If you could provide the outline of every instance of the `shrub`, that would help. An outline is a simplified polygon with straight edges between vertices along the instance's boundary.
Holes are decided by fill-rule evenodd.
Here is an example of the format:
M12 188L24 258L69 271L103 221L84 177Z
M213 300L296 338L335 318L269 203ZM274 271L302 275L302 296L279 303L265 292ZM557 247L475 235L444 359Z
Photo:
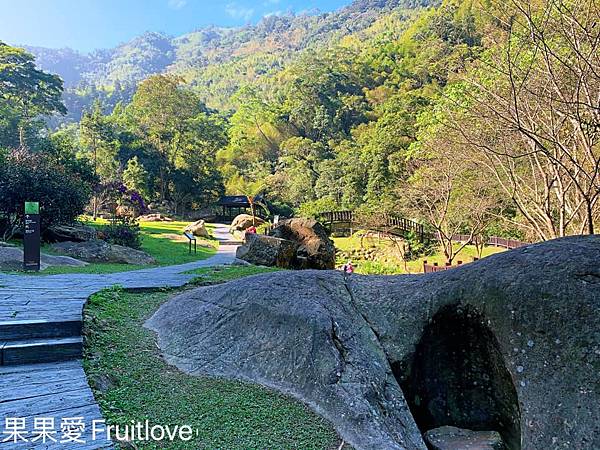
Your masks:
M42 231L54 224L63 223L71 223L82 213L91 196L91 187L90 182L70 166L44 153L35 153L24 150L15 150L0 156L0 238L8 239L20 229L23 223L24 205L25 201L36 201L40 203L41 225Z
M100 234L102 239L110 243L124 246L136 249L141 249L142 241L139 224L132 218L124 216L120 216L111 220L109 224L102 227Z
M142 196L139 192L129 189L120 181L111 181L98 186L98 195L101 203L110 213L115 219L118 214L118 209L122 208L127 211L131 211L131 215L135 216L146 213L148 209Z

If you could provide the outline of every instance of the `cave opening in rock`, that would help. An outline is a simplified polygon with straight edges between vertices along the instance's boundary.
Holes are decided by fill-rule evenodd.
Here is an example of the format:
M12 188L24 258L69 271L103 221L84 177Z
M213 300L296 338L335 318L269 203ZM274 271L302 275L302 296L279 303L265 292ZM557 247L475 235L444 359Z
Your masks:
M395 375L402 387L413 416L422 432L447 425L478 431L499 431L509 450L521 450L520 411L516 391L499 349L498 343L482 315L472 310L454 305L443 309L435 315L431 322L425 329L411 360L391 365Z

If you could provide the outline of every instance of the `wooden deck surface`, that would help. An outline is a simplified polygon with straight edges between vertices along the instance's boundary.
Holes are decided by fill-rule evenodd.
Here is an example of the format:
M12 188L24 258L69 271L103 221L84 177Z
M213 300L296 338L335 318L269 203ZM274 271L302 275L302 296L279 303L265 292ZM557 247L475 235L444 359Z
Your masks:
M131 272L99 275L81 274L47 276L39 275L33 276L0 274L0 450L17 449L100 449L113 447L111 443L104 440L91 441L91 421L102 419L101 413L90 388L80 360L20 365L2 365L2 354L18 336L13 335L33 330L31 342L36 342L34 333L46 333L54 327L53 333L60 335L62 327L67 340L73 340L72 331L79 333L83 307L88 297L99 290L116 285L132 289L138 289L183 286L194 276L183 273L197 268L228 264L234 260L236 245L229 242L225 226L217 227L216 235L223 243L214 257L181 265L140 270ZM60 426L62 419L83 416L86 427L81 437L86 443L35 442L4 442L8 437L5 419L25 419L29 438L33 438L34 418L54 418L58 441L61 437Z

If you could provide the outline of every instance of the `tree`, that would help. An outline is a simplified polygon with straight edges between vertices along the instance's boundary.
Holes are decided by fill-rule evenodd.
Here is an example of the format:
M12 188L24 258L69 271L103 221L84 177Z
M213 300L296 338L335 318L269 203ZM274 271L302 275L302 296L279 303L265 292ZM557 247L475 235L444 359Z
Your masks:
M276 174L268 180L269 191L274 193L285 202L295 207L305 202L316 200L315 185L320 176L320 167L323 161L333 158L333 154L322 143L299 137L294 137L284 141L281 145L280 155Z
M135 156L127 161L127 165L123 173L123 182L128 189L136 191L145 196L147 196L147 180L148 174L143 165L139 161L137 156Z
M4 99L18 112L20 120L18 125L19 143L22 148L26 147L25 132L26 126L31 119L39 115L50 115L55 113L66 114L66 109L62 101L63 81L56 75L45 73L35 67L35 58L24 50L10 46L0 41L0 98Z
M447 263L451 263L464 247L480 236L488 225L500 215L503 203L492 180L482 174L475 161L471 160L459 151L430 153L427 157L416 161L417 168L408 181L402 184L400 194L405 211L410 215L424 221L434 230L443 250ZM453 237L458 234L466 234L467 238L455 250Z
M157 151L157 155L162 162L159 168L160 186L160 199L166 200L171 171L181 151L180 140L188 124L188 121L204 110L203 106L195 94L182 86L182 79L167 75L155 75L140 83L131 103L128 107L142 135L150 141Z
M540 239L549 239L569 234L594 233L594 224L600 213L600 118L597 100L600 96L600 42L597 25L600 19L600 9L594 0L578 1L542 1L533 3L523 0L512 0L507 8L505 3L495 3L494 19L498 25L490 35L495 45L485 54L483 62L465 77L470 102L459 128L465 140L482 153L482 159L498 182L511 197L531 228Z
M118 164L116 160L117 148L116 142L113 135L113 128L111 124L102 112L100 101L96 100L91 111L85 111L80 122L80 135L81 141L86 151L86 155L92 162L95 177L102 179L104 181L114 179L118 169ZM96 219L98 208L98 197L94 194L92 207L94 220Z

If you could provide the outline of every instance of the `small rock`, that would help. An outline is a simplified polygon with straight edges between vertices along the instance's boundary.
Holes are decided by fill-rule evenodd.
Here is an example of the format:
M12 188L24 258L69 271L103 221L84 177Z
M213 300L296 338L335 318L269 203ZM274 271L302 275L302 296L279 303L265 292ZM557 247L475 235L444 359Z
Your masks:
M102 393L106 393L107 392L114 387L116 383L114 377L108 374L96 374L89 377L89 381L92 387L96 390Z
M140 216L136 219L140 222L173 222L173 219L167 216L163 215L159 213L152 213L154 214L149 214L141 216Z
M199 220L197 221L192 223L187 226L186 227L184 231L192 233L194 236L201 237L208 237L210 236L205 226L205 221L203 220Z
M425 441L430 445L433 450L505 450L505 445L499 433L495 431L475 431L449 426L444 426L429 431L425 433Z
M281 221L270 232L268 235L296 242L298 246L296 258L297 260L296 268L303 269L315 269L326 270L335 268L335 247L322 224L313 219L296 218Z
M16 247L8 247L0 246L0 270L15 271L22 270L23 266L23 249ZM86 262L67 256L58 256L42 254L41 253L40 270L44 270L51 266L65 266L82 267L88 265Z

